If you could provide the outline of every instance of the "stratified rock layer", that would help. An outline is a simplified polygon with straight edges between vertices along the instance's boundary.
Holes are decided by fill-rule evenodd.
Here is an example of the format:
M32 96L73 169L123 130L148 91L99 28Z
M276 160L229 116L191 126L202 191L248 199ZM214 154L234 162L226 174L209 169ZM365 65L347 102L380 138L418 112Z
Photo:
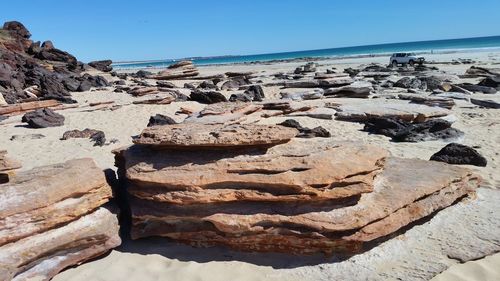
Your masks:
M246 146L254 147L257 146L268 146L287 142L299 133L296 129L270 125L255 125L251 124L241 125L237 124L231 125L208 125L193 123L176 124L150 127L145 129L138 138L134 139L134 143L138 144L158 146L165 148L216 148Z
M133 218L132 237L137 238L149 236L165 236L198 246L225 245L235 249L247 251L268 251L301 254L340 252L350 254L362 251L366 243L385 237L414 222L450 205L473 190L477 184L477 179L466 170L451 166L424 161L389 158L386 168L376 179L374 192L364 194L356 205L346 207L338 204L311 204L307 206L295 203L266 205L256 204L211 204L179 205L160 204L133 198L132 203L132 214Z
M162 71L155 75L151 76L151 78L159 80L168 80L186 78L190 77L197 76L199 73L197 69L193 64L191 61L181 61L177 63L169 66L166 70Z
M106 209L100 207L112 197L111 187L107 184L104 174L91 159L78 159L59 164L41 167L20 173L8 182L0 186L0 280L24 280L28 278L39 278L36 280L48 280L63 269L99 255L120 244L118 233L119 226L116 216Z
M236 149L239 145L246 144L252 133L242 139L237 138L243 129L230 131L231 141L225 141L226 150L197 150L183 151L154 149L162 146L162 141L142 141L127 149L117 152L116 158L120 176L127 187L132 214L132 224L131 235L134 239L151 236L165 236L197 246L225 245L238 250L303 254L340 252L349 254L358 253L371 243L390 236L417 221L447 207L474 190L480 180L468 170L437 162L391 158L385 150L373 146L355 143L332 143L325 140L312 143L295 140L269 148L254 148ZM188 127L178 128L178 145L191 145L194 139ZM213 146L213 141L198 137L202 144L208 143ZM209 139L217 134L208 133Z

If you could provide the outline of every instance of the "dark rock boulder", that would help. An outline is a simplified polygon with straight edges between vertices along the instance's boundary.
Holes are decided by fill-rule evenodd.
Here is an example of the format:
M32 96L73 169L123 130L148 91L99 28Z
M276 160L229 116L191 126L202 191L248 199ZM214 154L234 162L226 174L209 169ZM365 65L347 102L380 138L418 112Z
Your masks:
M72 55L64 51L55 48L51 49L45 49L41 48L43 49L38 53L37 53L35 57L39 59L44 60L60 62L64 62L69 70L75 70L77 67L77 59Z
M45 41L41 44L41 48L45 50L50 50L55 48L53 43L51 42L53 41L48 40L46 41Z
M210 80L206 80L199 84L197 88L201 89L210 90L218 90L218 87Z
M67 76L62 79L62 82L65 88L69 91L74 92L78 91L81 81L80 80L73 77Z
M238 93L236 94L232 94L229 99L229 101L234 102L238 101L245 102L252 102L254 98L244 93Z
M96 69L105 72L109 72L113 70L112 65L111 67L112 61L110 60L102 60L98 61L93 61L88 63L90 66Z
M13 87L13 82L15 74L15 73L12 67L8 64L4 62L0 62L0 86L7 88Z
M135 72L137 73L131 74L132 77L137 78L145 78L151 75L152 75L152 73L148 71L142 70L138 70L140 71Z
M62 140L67 140L73 138L88 138L92 141L94 142L94 146L102 146L104 145L106 141L105 134L103 131L91 129L85 128L87 129L81 130L76 130L66 131L63 135L61 139Z
M350 77L354 77L360 73L362 71L358 69L354 69L349 67L349 68L344 69L344 73L350 74L349 75Z
M495 88L498 90L500 90L500 76L493 76L491 77L487 77L478 83L479 86L483 86L488 87Z
M396 82L394 85L394 87L396 87L408 89L415 89L426 90L427 88L427 83L417 78L404 77Z
M156 82L156 86L162 88L176 88L175 84L171 83L173 82L165 81L161 81L161 80Z
M450 143L443 148L438 152L431 156L430 160L435 161L444 162L449 164L464 165L471 165L483 167L487 166L487 161L478 151L473 148L463 145L455 143Z
M77 92L89 91L91 87L93 87L97 88L110 86L110 84L104 77L99 75L94 76L87 74L82 75L82 80L78 88Z
M470 101L471 103L485 108L500 109L500 102L493 100L485 99L481 99L471 98Z
M82 82L81 80L79 87L77 89L78 92L82 92L89 91L91 89L92 85L92 83L88 80L83 80Z
M56 75L46 75L41 78L40 83L41 94L44 99L54 99L66 103L73 103L77 102L70 98L71 97L64 84L58 79Z
M327 138L331 136L331 134L324 128L320 126L316 127L312 129L305 127L301 126L299 122L295 120L291 119L288 119L283 122L278 124L279 125L283 126L297 129L300 133L295 137L305 138L309 138L320 137Z
M56 113L50 109L46 108L43 109L39 109L35 111L27 113L22 117L22 122L28 123L28 126L32 128L40 128L55 127L64 125L65 118L61 115Z
M252 85L246 90L245 90L244 94L245 94L250 97L251 97L252 101L263 101L263 100L265 97L264 91L260 85Z
M252 84L251 83L248 78L244 77L236 77L223 83L221 87L222 90L227 90L236 89L242 86L244 86L250 84Z
M227 100L225 96L218 92L214 91L207 91L195 90L191 92L190 96L190 100L205 104L211 104L221 102L227 102Z
M98 75L96 76L91 76L91 78L89 79L93 86L97 88L110 86L110 83L102 76Z
M363 130L370 133L384 135L389 137L396 142L416 142L443 139L454 139L463 136L463 132L451 127L451 123L445 120L439 119L433 119L420 123L413 123L394 118L379 117L381 118L370 118L365 124Z
M185 83L184 86L184 88L188 89L192 89L192 90L196 89L196 86L192 83Z
M433 76L428 76L430 77L419 77L418 79L426 83L427 87L427 89L433 91L439 89L441 89L441 87L444 82L443 80L437 77Z
M19 22L15 21L8 21L10 22L5 22L3 26L3 29L8 31L12 34L13 34L22 38L29 39L31 36L31 34L23 24Z
M177 122L170 117L161 114L157 114L155 115L150 117L147 127L162 125L168 125L177 124Z
M471 92L477 92L487 94L495 94L497 91L495 87L484 86L480 85L476 85L468 83L464 83L456 85Z

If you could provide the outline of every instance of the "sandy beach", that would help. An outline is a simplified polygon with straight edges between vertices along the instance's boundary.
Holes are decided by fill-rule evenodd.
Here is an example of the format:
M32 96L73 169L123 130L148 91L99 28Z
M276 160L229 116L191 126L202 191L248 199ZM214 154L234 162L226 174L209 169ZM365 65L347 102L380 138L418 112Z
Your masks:
M155 238L132 241L125 238L122 244L107 255L66 270L55 277L55 281L73 280L141 280L145 281L170 280L332 280L334 270L354 271L357 263L361 266L378 256L389 255L391 248L397 247L398 240L415 239L427 224L446 217L444 211L430 221L351 259L340 261L322 256L303 258L279 254L240 253L221 247L203 249L193 248L167 239ZM146 126L151 115L164 114L179 122L184 121L185 115L175 113L182 107L197 111L203 109L205 105L192 101L176 102L166 105L133 104L132 102L150 97L134 97L125 92L116 93L113 86L72 94L79 107L56 111L65 117L64 125L52 128L34 129L27 128L21 121L21 114L0 122L0 146L22 163L22 171L45 165L59 163L73 159L87 157L93 158L101 169L116 169L112 150L132 144L132 136L138 135ZM474 147L488 160L487 167L466 166L484 178L480 188L495 189L500 188L500 115L497 109L479 108L464 100L455 100L456 104L452 111L455 120L453 127L464 132L464 136L456 142ZM394 156L427 160L447 143L437 140L414 143L402 142L391 142L389 138L381 135L369 134L363 131L363 124L336 120L324 120L305 117L294 117L302 126L311 127L322 126L331 133L330 141L359 141L385 148ZM464 263L452 259L442 260L448 269L433 279L441 281L448 280L499 280L500 256L496 254L481 259ZM472 65L466 64L450 64L451 60L459 58L474 60L474 65L496 68L500 67L500 52L483 51L433 55L426 55L426 60L447 74L462 75ZM256 72L256 78L264 83L273 81L270 77L279 72L291 72L304 62L287 62L289 63L224 65L199 67L200 76L207 76L229 72ZM361 68L371 63L388 64L388 57L318 60L317 72L323 72L333 67L341 72L345 68ZM87 139L59 140L65 131L86 128L100 130L105 133L107 143L103 146L95 146ZM367 101L363 99L341 98L330 98L304 102L304 104L322 104L326 102L347 102L354 105ZM267 100L280 99L281 86L265 86L264 90ZM260 120L259 124L276 124L290 118L284 115ZM189 94L183 85L196 80L172 80L182 93ZM93 74L98 73L110 81L119 80L108 73L89 72ZM90 106L91 103L98 103L112 101L112 105ZM223 90L219 91L228 98L235 91ZM499 209L489 211L492 216L497 216ZM478 78L470 78L463 81L478 82ZM395 98L394 103L407 103ZM489 98L493 95L475 94ZM146 79L149 84L155 80ZM487 193L479 193L480 197Z

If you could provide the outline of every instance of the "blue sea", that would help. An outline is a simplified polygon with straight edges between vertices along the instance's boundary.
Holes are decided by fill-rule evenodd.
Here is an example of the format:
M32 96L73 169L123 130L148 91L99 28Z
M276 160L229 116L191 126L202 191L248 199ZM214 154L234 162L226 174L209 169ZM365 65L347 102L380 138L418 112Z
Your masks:
M457 39L409 42L347 47L313 50L252 55L228 56L197 58L186 58L193 61L197 65L231 64L238 63L245 63L306 58L337 57L341 57L388 54L395 52L419 52L423 53L430 52L438 53L440 52L465 51L475 49L491 49L500 48L500 36L493 36L489 37L484 37ZM119 63L112 64L116 68L146 68L151 67L158 68L165 67L182 59L172 60L164 60L141 62Z

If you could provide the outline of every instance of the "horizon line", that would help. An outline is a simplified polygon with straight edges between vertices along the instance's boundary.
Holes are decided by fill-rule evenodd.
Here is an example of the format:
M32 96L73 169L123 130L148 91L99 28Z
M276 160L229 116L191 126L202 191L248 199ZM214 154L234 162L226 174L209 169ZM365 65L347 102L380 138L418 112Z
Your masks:
M276 52L269 52L265 53L249 54L229 55L229 54L224 55L202 56L194 56L179 58L151 59L153 60L137 60L117 61L113 61L113 64L130 63L158 62L167 61L179 61L183 60L204 59L208 59L228 57L234 57L257 56L275 54L282 54L313 51L329 50L349 48L367 47L387 45L394 44L402 44L417 43L428 42L457 40L472 39L487 38L500 37L500 35L490 35L488 36L465 37L459 38L440 39L432 40L409 41L399 42L391 42L371 44L361 45L346 46L327 48L323 48L303 50L288 51Z

